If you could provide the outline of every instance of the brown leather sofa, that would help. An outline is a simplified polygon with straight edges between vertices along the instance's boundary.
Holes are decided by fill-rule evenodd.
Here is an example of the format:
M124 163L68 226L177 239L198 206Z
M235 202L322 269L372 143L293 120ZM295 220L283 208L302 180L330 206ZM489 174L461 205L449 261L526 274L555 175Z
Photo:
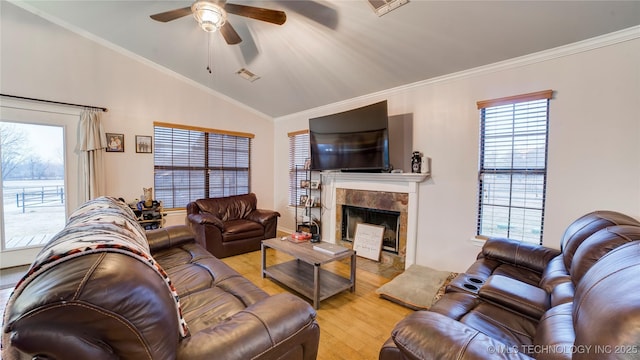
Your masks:
M28 274L16 287L7 305L2 328L2 359L239 359L258 359L307 360L316 359L319 340L319 327L315 319L316 313L307 302L289 293L270 296L199 245L188 228L182 225L144 232L128 213L125 204L120 209L115 199L102 198L88 202L90 209L80 216L74 213L66 227L44 248Z
M380 350L380 359L589 359L640 358L640 281L637 275L640 268L640 223L629 216L609 211L596 211L580 218L567 228L561 244L562 251L500 239L487 240L476 262L449 285L446 292L429 310L413 313L398 323Z
M216 257L221 258L259 250L262 240L275 237L277 228L277 219L280 215L277 211L257 209L257 199L254 193L249 194L217 198L200 199L187 204L187 214L186 223L191 229L200 243L205 245L206 249Z

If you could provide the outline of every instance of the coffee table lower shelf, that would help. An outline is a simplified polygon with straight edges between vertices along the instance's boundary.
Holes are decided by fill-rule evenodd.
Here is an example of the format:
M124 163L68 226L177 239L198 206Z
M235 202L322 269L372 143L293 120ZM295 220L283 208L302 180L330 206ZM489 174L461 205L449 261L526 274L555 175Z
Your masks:
M268 276L286 286L306 297L313 300L316 310L319 306L319 302L331 296L343 291L350 289L353 291L354 285L351 279L345 278L316 266L312 265L300 260L296 259L290 261L270 266L263 270L263 276ZM314 269L318 271L318 279L315 279Z

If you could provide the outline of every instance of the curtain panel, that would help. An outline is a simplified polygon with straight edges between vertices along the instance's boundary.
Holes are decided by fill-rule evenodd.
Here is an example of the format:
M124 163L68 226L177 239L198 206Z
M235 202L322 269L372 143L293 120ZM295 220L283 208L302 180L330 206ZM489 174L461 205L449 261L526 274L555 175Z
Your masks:
M80 121L78 129L79 172L79 198L80 204L105 194L105 185L104 154L106 146L106 136L101 123L101 112L91 109L84 109L80 115Z

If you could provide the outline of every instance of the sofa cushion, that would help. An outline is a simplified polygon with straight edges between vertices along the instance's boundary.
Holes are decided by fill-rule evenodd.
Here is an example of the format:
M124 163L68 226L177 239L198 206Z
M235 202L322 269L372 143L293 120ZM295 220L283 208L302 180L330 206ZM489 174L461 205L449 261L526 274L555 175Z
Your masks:
M173 280L181 301L183 314L192 332L196 332L202 329L217 325L251 305L267 298L268 294L243 277L223 262L210 254L194 242L190 242L157 252L153 255Z
M441 314L466 325L476 330L509 346L524 345L531 345L533 342L537 321L533 319L506 309L483 300L477 296L472 294L461 292L453 292L444 294L442 298L431 307L429 311Z
M573 282L568 281L561 283L557 284L552 290L550 294L550 307L554 307L561 304L572 302L575 294L575 288Z
M573 303L569 302L554 307L548 310L540 319L534 340L535 345L545 346L545 349L571 349L574 343L575 337L572 314L573 307ZM571 359L571 352L549 352L537 351L536 356L537 360L550 359Z
M185 318L189 324L192 332L196 332L209 327L215 327L234 315L244 310L247 306L238 297L222 288L218 287L211 287L213 288L204 289L200 291L191 293L182 297L183 310Z
M256 237L264 237L264 227L260 223L248 220L239 219L237 220L230 220L225 223L225 231L223 237L223 242L232 241Z
M247 280L226 264L209 253L196 243L192 242L155 253L154 257L176 284L176 290L181 298L188 295L213 287L219 287L229 290L233 289L234 296L238 297L245 306L263 299L267 296L265 292Z
M586 272L603 256L612 250L631 241L640 240L640 226L623 225L608 227L597 232L585 240L575 252L570 271L572 280L576 284L580 281Z
M248 194L218 198L199 199L195 201L201 211L211 214L219 218L224 222L231 220L246 218L252 211L256 209L257 203L257 196L253 193Z
M560 254L558 250L534 244L503 238L490 238L485 242L476 262L470 266L466 273L474 276L485 281L491 275L499 275L515 279L531 285L538 286L541 280L542 275L548 263L554 258Z
M601 350L608 346L609 352L602 351L598 355L598 359L637 358L640 351L638 347L640 343L640 299L638 292L640 285L640 241L635 241L616 248L604 256L592 266L577 286L574 300L573 319L576 337L575 345L599 345Z
M629 216L618 212L605 210L599 210L583 215L568 226L561 241L561 250L563 254L565 268L570 269L574 254L583 241L598 231L609 226L620 225L629 225L640 226L640 222Z
M551 260L547 266L542 274L539 286L543 289L548 292L552 292L557 285L571 281L571 278L567 269L564 264L562 253Z
M460 320L465 315L474 308L481 302L480 298L476 295L465 292L450 292L452 293L447 293L438 300L430 309L430 311L439 313L456 320Z
M412 359L462 360L491 359L524 359L529 357L524 356L505 344L461 323L450 319L440 314L429 311L416 311L401 320L392 332L392 339L400 351L400 353L387 349L380 360L395 359L401 360Z
M485 302L481 302L473 310L461 318L460 322L481 332L510 346L527 345L533 344L533 339L536 333L537 321L498 306Z

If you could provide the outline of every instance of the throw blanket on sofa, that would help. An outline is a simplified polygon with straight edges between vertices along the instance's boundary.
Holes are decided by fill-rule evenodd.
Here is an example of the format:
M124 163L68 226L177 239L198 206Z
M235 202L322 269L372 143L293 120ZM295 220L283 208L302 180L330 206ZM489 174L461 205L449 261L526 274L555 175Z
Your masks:
M188 327L183 317L178 294L167 274L156 262L151 255L146 238L145 232L135 219L135 214L126 204L114 198L106 197L100 197L86 203L73 212L63 230L54 236L50 242L43 248L27 273L17 284L9 299L9 303L28 285L30 281L49 268L76 257L99 252L115 252L130 256L142 262L152 268L164 281L175 302L176 312L180 326L180 334L185 338L188 334Z

